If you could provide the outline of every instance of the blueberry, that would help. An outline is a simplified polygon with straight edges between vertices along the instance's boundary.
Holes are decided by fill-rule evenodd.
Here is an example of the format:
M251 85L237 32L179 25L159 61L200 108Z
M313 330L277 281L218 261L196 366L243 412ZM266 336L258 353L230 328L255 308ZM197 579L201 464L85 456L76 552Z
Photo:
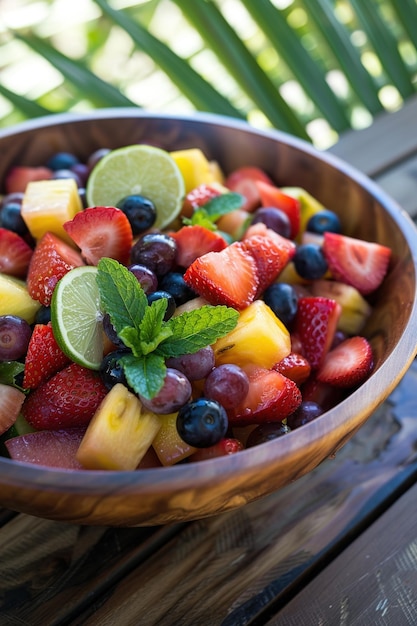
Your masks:
M171 318L174 313L176 309L176 305L174 297L170 293L160 290L156 291L151 293L147 295L148 304L152 304L152 302L156 301L162 298L166 298L168 302L166 312L164 318L164 322Z
M129 353L129 351L125 349L119 349L109 353L104 357L100 366L99 373L102 380L107 389L109 390L118 383L121 383L127 386L127 382L125 377L124 370L120 363L121 357Z
M327 271L328 267L320 245L313 243L299 245L293 258L294 266L298 274L304 279L311 280L322 278Z
M171 294L175 301L177 306L178 306L196 297L198 295L185 283L183 276L180 272L169 272L163 276L159 283L159 288Z
M316 418L324 412L321 406L315 402L311 401L303 401L296 410L292 414L287 417L287 424L291 430L293 430L311 421Z
M51 321L51 308L47 306L42 305L38 310L35 316L35 323L38 324L49 324L47 323Z
M152 227L156 219L156 209L154 203L147 197L140 195L131 195L122 199L116 206L124 212L130 223L134 235L140 234Z
M285 435L290 432L290 428L286 425L280 422L275 423L269 422L271 423L267 423L259 425L253 430L251 432L247 439L246 446L248 448L253 447L272 440Z
M289 326L294 318L298 307L298 298L295 290L292 285L285 283L275 283L266 289L263 295L263 298L265 302L282 322L285 326Z
M179 410L176 423L179 436L189 445L198 448L203 448L213 446L225 437L228 427L228 419L225 409L218 402L204 398L200 398L185 405Z
M66 169L69 169L79 162L79 160L76 156L71 153L65 152L58 152L51 157L47 162L46 166L50 169L54 171Z
M323 234L327 231L328 232L341 233L342 229L340 220L337 214L330 210L325 209L318 212L311 217L310 218L307 223L306 228L307 231L319 234Z
M21 215L21 202L11 200L5 202L2 206L0 216L1 227L14 232L21 236L25 236L28 232L28 228Z

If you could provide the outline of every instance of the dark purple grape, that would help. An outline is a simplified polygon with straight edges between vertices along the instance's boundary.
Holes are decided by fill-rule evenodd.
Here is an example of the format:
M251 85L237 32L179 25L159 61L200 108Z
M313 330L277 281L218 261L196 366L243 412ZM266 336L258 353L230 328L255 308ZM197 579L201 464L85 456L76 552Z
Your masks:
M139 397L143 405L151 411L158 414L170 414L179 410L183 405L187 403L190 398L192 390L190 380L181 372L172 368L167 368L163 385L159 392L151 399L146 398L141 395Z
M166 321L172 317L176 309L176 304L174 299L172 295L167 292L160 290L151 293L147 295L148 304L152 304L152 302L156 301L164 297L167 301L167 308L163 319Z
M303 401L296 410L292 414L287 417L287 425L293 430L313 420L324 412L321 406L315 402L311 401Z
M215 400L221 404L227 409L235 407L244 400L249 390L249 380L245 372L238 366L234 364L222 364L212 370L207 376L204 387L204 395L209 398Z
M176 423L179 436L189 445L198 448L206 448L214 445L224 438L228 429L228 420L226 412L223 406L216 401L205 398L200 398L185 405L179 410Z
M342 228L340 220L337 214L327 209L324 209L311 216L307 223L306 228L307 231L322 235L326 232L342 233Z
M138 235L151 228L156 220L157 212L154 204L150 199L140 195L131 195L124 198L115 205L124 212L129 221L134 235Z
M293 259L294 266L299 276L308 280L315 280L323 277L327 271L328 267L327 263L322 251L322 247L315 243L308 243L298 246Z
M283 237L290 238L292 229L290 221L286 213L279 209L274 207L261 207L255 211L251 224L262 223L272 230L283 236Z
M182 273L172 271L164 275L159 282L159 288L171 294L174 298L177 306L181 305L190 300L197 297L196 292L187 285L185 281Z
M4 315L0 317L0 361L10 361L17 360L25 356L31 336L32 330L29 324L20 317L12 315Z
M76 164L79 163L79 160L74 154L66 152L58 152L51 157L46 163L46 167L54 171L66 169L69 169Z
M171 357L166 360L166 365L179 370L191 381L200 380L206 377L209 372L213 369L215 361L214 352L211 346L207 346L192 354L187 354L177 357Z
M113 325L110 320L110 316L106 313L103 317L103 329L107 337L115 346L119 347L123 347L124 345L123 341L119 337Z
M297 294L293 286L288 283L274 283L264 291L263 298L265 302L286 327L289 327L295 316L298 306L298 299Z
M91 153L87 160L87 166L90 172L93 168L101 159L102 158L110 152L110 148L101 148Z
M82 187L85 187L87 182L89 173L89 169L87 165L83 163L76 163L69 169L77 175L81 183Z
M83 183L83 182L80 177L75 171L68 169L61 169L55 171L52 176L52 179L58 180L59 179L71 179L75 180L76 183L78 188L82 187Z
M259 425L250 433L246 442L246 448L250 448L288 434L290 432L290 428L286 425L280 422L273 423L272 422Z
M99 370L100 376L106 388L110 390L115 384L120 383L128 386L122 365L120 363L120 359L130 352L124 348L119 350L116 350L109 353L104 357Z
M150 269L159 277L169 272L173 267L175 263L176 251L177 247L174 239L168 235L160 233L148 233L139 239L133 246L131 250L131 260L132 264L139 264L147 266Z
M128 267L129 271L130 271L134 274L141 286L145 294L150 294L158 289L158 280L154 272L144 265L134 264Z

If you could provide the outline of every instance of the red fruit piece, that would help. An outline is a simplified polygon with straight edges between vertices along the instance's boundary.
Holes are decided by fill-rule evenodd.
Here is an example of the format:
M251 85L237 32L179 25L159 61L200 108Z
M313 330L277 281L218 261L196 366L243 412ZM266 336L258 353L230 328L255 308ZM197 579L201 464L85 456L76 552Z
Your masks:
M337 325L341 312L341 306L334 300L321 297L301 297L298 301L298 306L294 321L293 331L300 341L302 348L302 354L307 358L313 370L319 368L333 341Z
M243 166L233 171L226 179L224 185L233 192L239 193L246 198L246 202L241 208L246 211L251 212L261 205L261 199L259 190L256 184L258 180L267 184L272 184L272 181L268 175L260 168L252 166Z
M4 384L0 384L0 435L7 431L15 422L20 412L23 403L25 399L25 394L17 388Z
M33 181L48 180L52 177L53 172L48 168L40 166L39 167L17 166L10 169L6 177L5 183L6 193L25 192L28 183Z
M65 230L81 250L81 254L88 265L97 265L101 257L108 257L116 260L123 264L128 264L133 238L131 225L126 215L120 209L113 207L90 207L76 214L74 218L63 225Z
M177 246L176 257L176 261L179 266L186 268L197 258L209 252L217 252L227 247L227 243L223 237L218 233L210 230L200 225L192 225L188 226L184 226L177 231L169 234L176 242Z
M273 240L276 244L282 251L285 250L288 256L287 263L292 259L295 254L296 250L296 244L292 241L282 236L266 226L265 224L259 222L250 226L246 231L242 239L245 240L254 236L264 236Z
M22 237L16 233L4 228L0 228L0 272L9 275L19 278L23 278L26 276L33 251L26 241Z
M298 407L302 400L301 392L295 382L275 370L270 370L256 366L249 366L244 368L249 380L249 391L244 401L237 407L228 411L229 424L233 426L242 426L252 424L260 424L266 422L282 421Z
M277 186L260 181L257 181L257 186L261 200L262 207L274 207L283 211L289 218L291 226L291 238L294 239L299 234L301 218L301 206L299 200L282 192Z
M291 380L292 380L299 386L307 380L311 372L311 366L307 359L302 355L292 351L291 353L278 362L273 368L274 369Z
M257 265L252 255L247 252L242 242L235 242L219 252L210 252L198 258L189 266L184 275L185 282L197 293L214 306L221 304L240 309L246 308L255 298L258 291L259 282Z
M36 324L33 330L26 355L23 382L23 387L29 389L33 389L37 387L63 368L70 363L70 359L61 351L54 337L51 323L45 324Z
M197 462L218 457L234 454L244 449L243 444L238 439L230 438L224 438L215 445L205 448L200 448L190 456L188 460Z
M183 204L181 215L187 217L191 217L191 216L195 210L203 206L210 200L222 193L221 189L213 185L203 183L198 186L186 194Z
M247 251L252 255L255 260L257 266L259 283L257 297L268 287L272 284L287 264L289 259L289 255L287 249L281 246L272 238L260 235L254 235L243 240L242 244Z
M6 441L5 444L11 458L16 461L57 468L73 470L76 469L83 469L82 465L76 460L76 454L86 429L83 427L78 428L70 428L66 430L44 431L33 432L15 437Z
M361 294L366 295L370 293L380 286L388 270L391 253L389 248L380 244L366 241L334 233L326 232L324 235L322 249L330 271L334 279L348 284L356 288Z
M39 430L56 430L87 425L91 419L107 392L106 388L97 372L84 368L75 363L71 363L28 395L22 407L22 413L30 425Z
M29 266L27 277L27 285L28 291L31 297L46 306L50 305L53 292L57 282L70 270L78 266L85 265L80 253L52 233L46 232L39 241L32 256Z
M355 336L345 340L336 347L328 352L320 368L317 373L317 379L322 382L338 387L347 388L355 386L367 379L373 368L373 354L371 346L367 339L361 336Z

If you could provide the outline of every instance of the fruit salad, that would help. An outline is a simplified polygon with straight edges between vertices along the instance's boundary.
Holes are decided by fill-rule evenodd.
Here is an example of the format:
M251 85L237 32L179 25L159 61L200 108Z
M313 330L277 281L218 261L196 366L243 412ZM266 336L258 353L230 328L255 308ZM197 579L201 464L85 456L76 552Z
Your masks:
M137 470L194 462L234 453L288 434L325 413L365 381L375 367L372 346L362 331L372 311L372 298L389 269L391 250L385 246L346 235L341 218L302 188L278 186L267 172L249 164L227 173L196 147L170 152L144 143L113 149L99 148L85 163L71 153L59 152L37 166L12 166L5 179L0 207L0 424L2 454L14 460L71 470Z

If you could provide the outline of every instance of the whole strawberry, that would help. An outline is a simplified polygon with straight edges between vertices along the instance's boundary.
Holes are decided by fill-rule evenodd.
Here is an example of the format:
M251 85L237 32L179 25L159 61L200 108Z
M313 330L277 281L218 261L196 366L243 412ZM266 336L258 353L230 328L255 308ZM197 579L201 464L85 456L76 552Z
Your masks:
M40 430L53 430L85 425L89 423L99 405L108 392L97 372L82 367L75 363L71 363L28 395L22 407L22 413L31 426Z

